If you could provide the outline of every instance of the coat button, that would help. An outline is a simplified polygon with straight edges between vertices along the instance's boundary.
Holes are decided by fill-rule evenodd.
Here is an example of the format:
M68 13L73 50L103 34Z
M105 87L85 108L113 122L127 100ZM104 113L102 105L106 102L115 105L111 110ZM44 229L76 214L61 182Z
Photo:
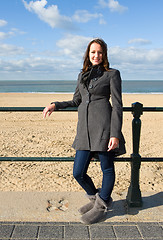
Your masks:
M90 83L89 88L92 89L93 87L92 83L91 85Z
M96 81L97 79L98 78L93 78L93 81Z

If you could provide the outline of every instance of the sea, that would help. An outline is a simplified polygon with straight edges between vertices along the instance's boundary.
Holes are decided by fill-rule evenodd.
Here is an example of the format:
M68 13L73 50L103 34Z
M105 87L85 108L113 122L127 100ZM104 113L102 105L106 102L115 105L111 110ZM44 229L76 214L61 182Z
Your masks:
M22 80L16 80L18 81L12 80L13 81L3 80L5 81L0 81L0 93L66 93L74 93L76 87L77 81L71 80L54 80L56 81L48 80L41 81L37 80L33 81L29 80L28 81ZM122 83L122 93L126 93L153 94L162 94L163 92L163 80L155 80L151 81L145 80L123 80Z

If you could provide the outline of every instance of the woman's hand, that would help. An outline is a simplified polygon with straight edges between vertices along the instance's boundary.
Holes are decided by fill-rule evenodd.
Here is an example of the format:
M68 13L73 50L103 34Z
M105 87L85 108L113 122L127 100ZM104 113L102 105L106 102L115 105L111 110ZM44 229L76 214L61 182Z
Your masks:
M51 114L55 109L55 104L52 104L44 108L43 113L43 117L45 118L48 112L48 116L52 115Z
M114 137L111 137L109 141L108 147L108 151L112 150L119 147L119 139Z

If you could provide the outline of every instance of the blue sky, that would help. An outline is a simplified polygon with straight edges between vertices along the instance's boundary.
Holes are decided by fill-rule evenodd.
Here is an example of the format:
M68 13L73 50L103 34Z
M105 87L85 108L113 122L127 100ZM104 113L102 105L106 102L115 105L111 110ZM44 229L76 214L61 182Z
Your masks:
M76 80L79 72L82 67L83 56L87 45L93 38L99 37L104 39L108 46L108 51L110 66L119 69L124 80L163 80L163 32L162 28L163 18L163 0L139 0L135 1L127 0L81 0L83 1L75 0L4 0L0 2L0 80Z

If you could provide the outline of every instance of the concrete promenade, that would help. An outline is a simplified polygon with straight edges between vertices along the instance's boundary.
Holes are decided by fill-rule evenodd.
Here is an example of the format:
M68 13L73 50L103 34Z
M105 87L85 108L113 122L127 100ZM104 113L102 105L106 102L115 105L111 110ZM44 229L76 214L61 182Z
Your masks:
M121 239L125 240L138 239L136 240L143 239L150 240L163 239L163 193L142 193L143 205L141 208L128 208L125 201L126 193L121 195L113 194L114 203L113 208L108 214L106 221L97 224L87 225L80 223L80 215L78 212L78 208L88 202L88 201L82 192L0 192L0 240L5 239L9 240L12 239L30 240L57 239L76 239L80 240L87 239L93 240L94 239Z

